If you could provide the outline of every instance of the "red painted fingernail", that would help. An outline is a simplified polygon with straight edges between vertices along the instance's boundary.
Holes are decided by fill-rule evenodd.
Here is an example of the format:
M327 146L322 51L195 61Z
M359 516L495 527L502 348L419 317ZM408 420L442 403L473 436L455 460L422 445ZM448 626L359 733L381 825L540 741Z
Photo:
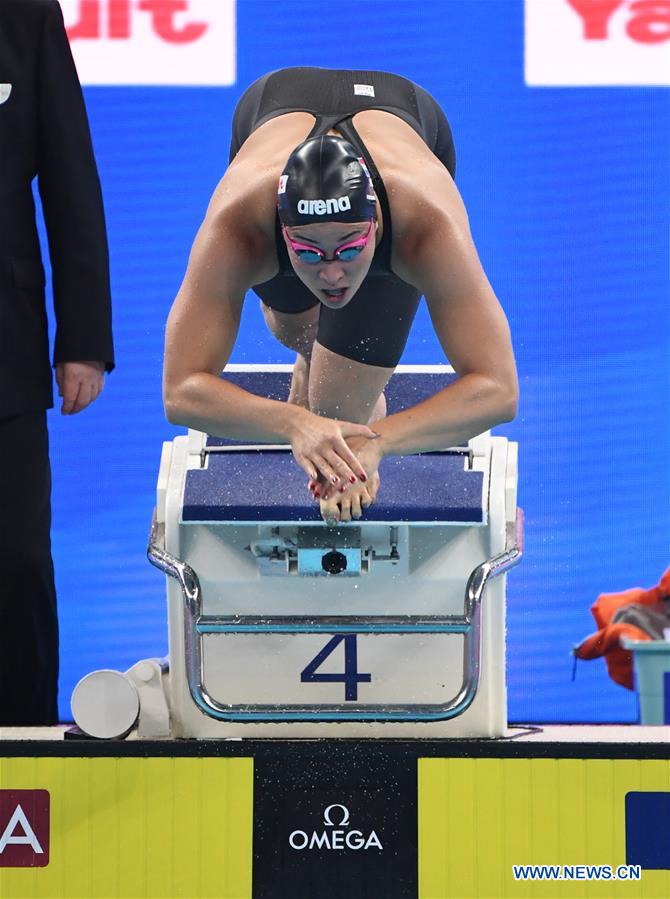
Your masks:
M363 475L360 475L360 479L363 483L364 482L368 479L367 478L365 474L361 474Z
M352 484L356 482L356 478L353 476L351 476L350 479L350 481Z
M345 492L346 488L345 486L344 486L340 488L340 492L343 493Z
M315 490L314 495L316 498L320 498L320 494L317 490L316 492Z

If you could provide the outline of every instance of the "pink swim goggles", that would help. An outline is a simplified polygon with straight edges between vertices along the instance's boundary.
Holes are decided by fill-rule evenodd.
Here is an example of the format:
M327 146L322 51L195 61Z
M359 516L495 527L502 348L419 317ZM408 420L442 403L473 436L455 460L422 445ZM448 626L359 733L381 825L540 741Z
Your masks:
M342 262L349 262L358 257L369 241L374 219L370 219L369 225L365 234L353 241L342 245L336 248L331 259L327 258L325 253L319 248L302 244L291 239L284 225L282 225L282 232L288 244L300 261L310 265L314 265L324 262L331 262L336 260Z

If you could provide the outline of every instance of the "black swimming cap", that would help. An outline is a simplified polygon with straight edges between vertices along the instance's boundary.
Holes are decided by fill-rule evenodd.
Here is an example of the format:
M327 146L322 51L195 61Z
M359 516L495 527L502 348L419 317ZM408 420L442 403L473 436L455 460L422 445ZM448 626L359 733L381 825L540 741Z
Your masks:
M350 222L361 222L376 218L376 201L370 175L365 162L351 143L342 137L330 134L307 139L292 152L280 178L278 192L278 208L280 219L285 225L292 226L329 221Z

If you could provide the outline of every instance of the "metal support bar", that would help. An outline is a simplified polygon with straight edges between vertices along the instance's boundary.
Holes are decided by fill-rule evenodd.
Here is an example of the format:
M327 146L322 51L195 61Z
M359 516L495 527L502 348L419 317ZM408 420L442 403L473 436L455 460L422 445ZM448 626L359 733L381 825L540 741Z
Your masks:
M522 555L523 522L522 513L518 508L515 522L507 522L505 551L481 563L470 573L465 590L463 616L329 616L321 618L298 616L279 616L258 618L253 616L202 616L202 592L197 574L191 567L165 550L165 525L158 523L154 512L147 555L150 562L165 573L177 579L183 593L186 672L190 693L198 708L208 716L224 721L432 721L447 720L462 714L475 699L480 676L481 601L488 579L501 575L519 562ZM209 695L205 686L201 639L206 634L249 633L365 633L372 634L395 633L441 633L464 635L463 676L460 690L448 702L439 704L391 704L383 705L361 704L354 709L345 704L285 705L240 705L220 703Z
M253 451L260 452L280 451L291 452L291 444L251 444L233 443L228 444L209 446L205 445L200 451L200 467L204 469L207 455L224 453L230 454ZM450 447L442 450L430 450L416 455L458 455L467 457L469 470L473 467L474 454L470 445Z
M456 616L343 616L321 616L317 618L289 616L227 616L223 617L211 616L201 616L195 626L199 634L244 633L254 632L263 633L368 633L379 634L402 633L466 633L471 625L467 618Z

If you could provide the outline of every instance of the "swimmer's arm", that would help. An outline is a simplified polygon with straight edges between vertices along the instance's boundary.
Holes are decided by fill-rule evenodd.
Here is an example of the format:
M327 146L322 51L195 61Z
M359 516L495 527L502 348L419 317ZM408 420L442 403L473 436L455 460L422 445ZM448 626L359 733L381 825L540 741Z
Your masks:
M471 237L464 209L460 203L453 214L426 217L429 224L424 234L417 234L406 253L407 265L399 261L400 275L420 289L426 298L433 326L447 358L459 377L455 382L425 401L375 424L375 428L382 436L379 449L382 455L404 455L458 445L498 424L515 418L518 396L518 383L509 327L504 313L483 270Z
M235 209L229 214L210 211L199 231L192 249L185 278L174 302L167 321L163 384L163 394L166 416L171 423L191 427L218 436L264 443L286 442L295 410L287 408L287 404L254 395L219 377L229 359L237 336L245 293L252 285L264 279L257 260L265 255L261 235L256 236L240 228L241 214L237 216L238 228L234 227Z
M290 443L294 457L309 477L316 478L320 473L334 483L366 475L364 470L346 443L346 438L356 434L371 437L375 434L366 426L323 418L299 406L254 395L219 377L231 354L238 331L245 293L252 285L269 279L275 274L276 262L268 251L265 235L257 235L240 227L248 210L234 209L232 215L209 213L195 240L185 278L169 315L166 332L163 393L166 416L170 422L226 438L261 443Z

